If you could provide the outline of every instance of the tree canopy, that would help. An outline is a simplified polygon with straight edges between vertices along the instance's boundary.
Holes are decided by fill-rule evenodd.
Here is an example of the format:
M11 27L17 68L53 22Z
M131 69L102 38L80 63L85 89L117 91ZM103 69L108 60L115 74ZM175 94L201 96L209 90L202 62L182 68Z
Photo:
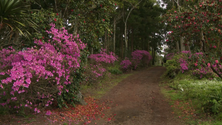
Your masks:
M75 35L79 34L82 41L88 45L88 51L92 53L99 51L101 47L104 48L108 51L113 51L118 55L123 58L128 55L134 50L138 49L142 49L150 51L157 51L162 44L160 35L162 34L163 26L160 22L162 21L161 15L165 14L165 10L158 5L156 1L152 0L123 0L125 1L117 0L92 0L88 1L80 0L75 1L69 0L50 0L46 1L38 0L28 0L24 1L18 0L14 0L11 2L7 2L7 0L3 0L0 6L5 6L6 3L12 5L7 10L7 12L2 10L1 17L1 26L0 31L4 33L1 37L1 47L15 46L19 49L34 46L33 39L40 39L46 43L50 36L47 36L46 30L50 28L49 23L55 23L57 28L66 27L69 33ZM11 36L9 40L4 36L6 36L13 31L18 31L17 36ZM10 40L12 44L8 45ZM13 1L17 4L12 4ZM17 42L15 45L15 38ZM4 7L0 9L6 9ZM7 33L5 29L8 29Z

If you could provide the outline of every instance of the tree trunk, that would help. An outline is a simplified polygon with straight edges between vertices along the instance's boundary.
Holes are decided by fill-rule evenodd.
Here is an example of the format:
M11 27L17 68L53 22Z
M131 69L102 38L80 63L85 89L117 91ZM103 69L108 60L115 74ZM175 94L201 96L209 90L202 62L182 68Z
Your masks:
M123 50L124 52L123 43L124 45L123 40L123 33L121 36L121 58L123 58Z
M177 52L180 52L179 46L179 42L177 40L176 44L176 48Z
M148 53L150 51L149 40L147 46L148 44L147 48Z
M125 57L127 57L128 48L128 44L127 31L127 23L125 21L124 25L125 24L124 36L125 42Z
M113 51L115 54L115 49L116 37L116 18L114 18L114 26L113 39Z
M78 18L76 18L75 21L74 25L73 23L74 27L74 31L73 35L76 36L78 33Z
M190 51L189 41L185 47L185 50L188 51Z
M204 47L203 44L205 40L204 37L203 30L201 30L200 34L201 38L200 43L200 50L206 51L204 50L206 49L202 47Z
M128 31L128 35L127 36L128 40L128 44L129 44L127 49L128 51L127 56L129 56L130 50L130 42L131 38L130 35L130 31L129 29ZM128 28L130 29L130 27Z
M104 46L104 50L105 48L107 53L107 43L108 45L107 36L107 31L105 31L105 35Z
M131 52L133 52L133 46L134 34L132 30L131 44Z
M130 15L132 11L136 6L140 4L141 1L142 3L142 0L140 0L136 5L131 8L129 12L125 21L124 20L125 28L124 34L125 38L125 57L127 57L128 49L128 44L127 31L127 22Z
M152 65L155 65L155 50L156 49L152 48Z
M185 51L185 49L184 40L182 36L180 38L180 44L181 50L180 48L181 52L184 51Z
M91 49L91 53L89 54L93 54L93 46Z
M108 30L107 33L107 47L106 45L107 49L106 47L107 51L108 52L109 52L110 42L110 38Z

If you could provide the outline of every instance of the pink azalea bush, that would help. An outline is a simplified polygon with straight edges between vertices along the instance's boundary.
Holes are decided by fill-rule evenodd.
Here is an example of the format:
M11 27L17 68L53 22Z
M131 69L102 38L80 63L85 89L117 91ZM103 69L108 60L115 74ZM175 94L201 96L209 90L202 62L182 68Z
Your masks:
M135 69L139 67L137 66L147 66L151 60L152 58L152 57L148 51L142 50L135 50L135 51L131 53L131 60L130 60L127 58L126 58L123 60L122 61L120 64L122 67L120 67L124 70L127 70L131 68L132 66L134 70Z
M178 61L180 64L180 69L182 73L187 70L188 70L188 64L186 60L184 59L179 59L179 61Z
M139 65L148 65L152 58L152 57L148 51L142 50L136 50L131 54L132 56L132 62L135 70Z
M126 70L130 69L130 68L132 64L130 60L126 57L120 64L122 67L122 69L126 71Z
M90 85L97 81L97 80L102 79L105 75L107 71L106 67L105 69L103 65L99 63L100 64L89 64L89 65L85 67L85 81L82 83Z
M182 51L181 53L173 54L174 55L172 59L169 60L175 60L177 62L174 62L180 64L174 68L179 69L183 73L188 70L192 72L193 75L199 78L211 78L218 77L213 71L211 68L211 66L217 71L221 74L221 71L222 67L219 62L218 60L214 60L216 61L212 64L208 63L204 60L208 58L206 56L205 58L202 52L195 53L193 54L189 51ZM171 62L173 61L169 61ZM170 65L172 65L171 63Z
M173 58L174 54L175 53L170 53L166 55L166 59L169 60Z
M2 106L6 106L15 110L18 110L22 107L28 108L32 110L37 113L39 113L41 108L47 107L53 103L53 100L59 101L58 98L63 99L61 94L68 93L73 89L66 87L71 85L73 77L71 76L80 66L80 62L81 51L87 46L81 42L78 35L74 37L72 34L68 34L67 30L64 27L60 30L55 28L55 24L50 24L51 28L47 33L52 36L46 44L39 40L35 40L36 46L23 51L16 51L12 48L0 50L0 55L1 56L0 63L0 77L1 81L0 85L2 98L5 97L5 101L0 104Z
M111 52L108 54L105 49L101 49L101 52L97 54L91 54L88 58L92 60L97 63L109 63L107 64L113 63L118 60L117 59L118 57L112 52Z
M200 69L196 69L192 71L193 75L199 78L213 78L218 76L212 71L213 70L209 67L201 67Z
M96 81L104 77L107 71L107 66L111 64L114 64L115 60L116 62L118 58L113 52L106 53L106 50L105 49L101 49L100 53L96 54L91 54L88 58L90 59L90 63L89 65L85 67L86 71L85 76L86 78L86 82L89 84L91 84Z
M212 66L210 63L206 63L206 59L208 59L208 57L205 57L202 52L197 52L199 53L190 54L190 56L188 60L190 62L189 65L189 69L191 69L194 76L198 77L199 78L209 78L209 79L213 78L218 77L213 71L211 68L211 65L216 71L220 71L219 70L220 69L222 68L218 68L217 65L220 67L222 66L218 63L218 60L215 60L215 62ZM222 74L220 72L218 73Z

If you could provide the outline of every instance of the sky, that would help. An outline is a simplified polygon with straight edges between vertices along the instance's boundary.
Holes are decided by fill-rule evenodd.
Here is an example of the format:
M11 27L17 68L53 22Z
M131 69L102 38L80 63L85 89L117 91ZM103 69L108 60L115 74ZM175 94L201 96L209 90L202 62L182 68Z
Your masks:
M167 6L167 4L165 4L161 1L163 0L157 0L155 1L160 2L160 7L164 8L165 10ZM164 52L164 50L165 49L169 46L165 45L160 46L163 48L163 50L161 50L161 52ZM161 54L159 54L163 57L165 55ZM164 4L164 6L161 5Z
M164 8L165 10L167 5L168 4L165 4L161 1L163 0L157 0L155 1L160 2L160 7ZM165 6L162 6L163 5Z

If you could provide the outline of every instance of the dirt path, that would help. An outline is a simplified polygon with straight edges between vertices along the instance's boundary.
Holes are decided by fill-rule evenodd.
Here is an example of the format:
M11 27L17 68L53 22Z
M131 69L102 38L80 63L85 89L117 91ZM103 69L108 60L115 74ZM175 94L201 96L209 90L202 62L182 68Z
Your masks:
M172 115L172 111L170 106L163 96L160 92L159 81L160 81L160 77L164 72L166 68L160 67L154 67L147 69L145 69L131 76L124 80L107 93L101 100L110 100L113 102L111 107L111 113L116 114L114 118L115 120L108 123L100 123L98 124L117 125L182 125L176 117Z

